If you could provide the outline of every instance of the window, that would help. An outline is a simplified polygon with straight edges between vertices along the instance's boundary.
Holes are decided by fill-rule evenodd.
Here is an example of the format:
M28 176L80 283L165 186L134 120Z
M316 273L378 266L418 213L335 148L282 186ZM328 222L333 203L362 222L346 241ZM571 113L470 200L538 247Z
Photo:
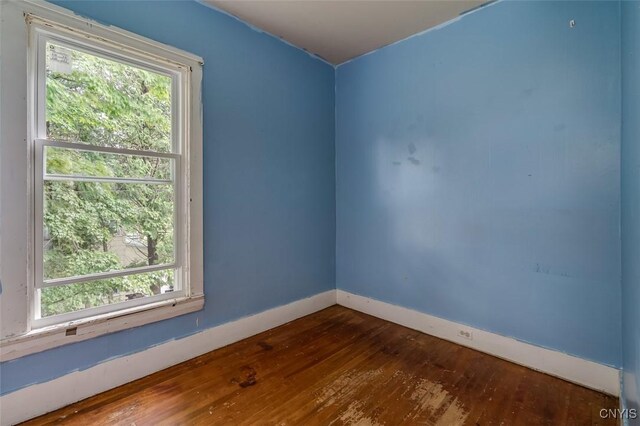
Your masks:
M184 203L176 202L185 177L179 171L183 150L179 128L183 112L179 102L181 82L188 70L124 56L66 35L35 26L36 71L35 148L35 275L33 325L39 326L141 304L167 297L162 288L174 288L169 297L184 295L187 289L182 285L182 259L184 251L178 240L181 230ZM137 235L136 246L123 244L123 236Z
M201 119L199 114L200 60L193 56L125 32L86 21L62 11L54 6L24 3L28 36L28 76L23 90L31 104L24 123L28 130L25 149L29 152L27 169L30 242L27 296L22 314L27 316L25 321L2 317L3 321L14 320L12 329L3 331L3 361L6 347L25 336L116 318L145 311L145 323L155 318L147 312L153 308L168 309L182 303L197 300L190 309L172 309L173 313L157 314L156 320L202 307L202 253L201 172ZM128 317L127 324L140 325Z

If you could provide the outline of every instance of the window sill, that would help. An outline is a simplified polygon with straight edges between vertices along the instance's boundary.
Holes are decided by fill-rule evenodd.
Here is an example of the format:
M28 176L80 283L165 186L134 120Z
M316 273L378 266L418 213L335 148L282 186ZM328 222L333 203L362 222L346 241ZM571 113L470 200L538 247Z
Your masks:
M201 310L204 305L204 295L199 295L177 299L165 300L147 305L73 321L33 330L28 333L17 336L8 337L0 341L0 361L6 361L67 344L82 341L102 335L158 321Z

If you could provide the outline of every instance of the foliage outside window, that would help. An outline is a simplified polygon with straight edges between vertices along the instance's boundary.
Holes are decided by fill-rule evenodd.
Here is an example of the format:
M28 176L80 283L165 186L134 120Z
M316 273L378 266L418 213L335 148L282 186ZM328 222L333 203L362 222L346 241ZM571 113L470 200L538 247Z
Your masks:
M46 133L46 142L35 149L42 149L42 285L36 292L36 319L168 294L180 290L176 272L177 265L176 186L178 159L175 140L175 78L170 74L118 60L106 54L47 37L45 48L44 92L44 127L39 134Z

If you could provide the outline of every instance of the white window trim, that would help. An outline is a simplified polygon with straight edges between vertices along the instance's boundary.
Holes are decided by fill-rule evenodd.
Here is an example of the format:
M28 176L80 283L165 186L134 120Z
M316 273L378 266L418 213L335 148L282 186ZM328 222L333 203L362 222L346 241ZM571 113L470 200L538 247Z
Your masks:
M4 361L62 345L200 310L204 306L203 285L202 165L202 105L201 100L202 58L117 28L107 26L82 18L63 8L44 2L29 0L0 3L1 32L0 41L3 54L0 72L0 187L0 278L2 286L0 297L0 360ZM188 112L189 122L184 122L181 136L187 140L183 145L183 163L179 167L187 176L184 186L178 189L177 200L183 199L186 208L178 238L183 238L186 270L184 288L189 290L181 297L174 297L103 314L35 328L31 325L34 282L35 251L33 230L35 206L33 168L31 160L34 156L35 139L37 135L33 119L36 76L25 73L25 69L36 69L27 65L36 58L29 38L30 28L27 22L36 23L42 28L54 23L57 30L88 38L94 44L107 44L110 49L116 48L128 56L147 58L151 61L162 61L191 70L182 94L182 109Z

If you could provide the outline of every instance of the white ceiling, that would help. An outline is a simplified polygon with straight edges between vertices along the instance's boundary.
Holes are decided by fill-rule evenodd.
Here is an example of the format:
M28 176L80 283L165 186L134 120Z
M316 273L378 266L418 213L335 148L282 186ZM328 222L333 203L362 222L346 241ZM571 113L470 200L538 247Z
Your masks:
M467 11L487 2L486 0L292 0L204 0L208 3L233 15L253 25L322 57L333 64L337 64L438 25L454 18Z

